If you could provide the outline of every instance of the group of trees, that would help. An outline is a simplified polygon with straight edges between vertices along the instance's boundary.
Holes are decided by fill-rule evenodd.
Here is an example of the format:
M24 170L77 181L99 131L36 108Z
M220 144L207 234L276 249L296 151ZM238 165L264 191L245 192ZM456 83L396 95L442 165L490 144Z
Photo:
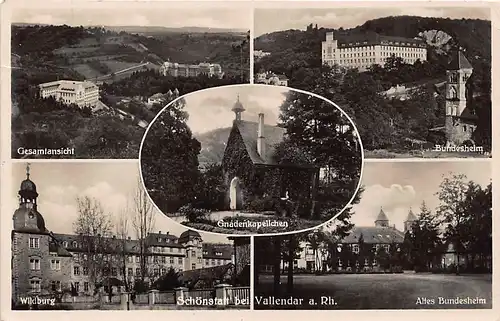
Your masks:
M294 91L290 91L286 94L286 98L280 107L280 125L286 129L287 137L277 148L277 164L290 165L288 164L315 166L317 168L314 177L311 213L313 217L331 217L340 211L351 199L360 179L362 158L360 143L352 123L339 109L324 100ZM290 186L291 190L303 185L304 181L296 182L291 181L299 186Z
M491 119L491 55L489 47L476 39L482 39L487 43L491 43L490 21L477 20L459 20L413 17L389 17L366 22L363 26L347 30L329 30L311 25L304 31L294 30L282 31L264 35L255 39L255 49L271 52L271 55L261 58L255 65L255 70L269 70L287 75L290 87L311 91L331 100L340 106L354 121L361 135L365 150L388 149L396 150L404 148L408 139L441 143L442 137L437 137L430 129L444 124L444 100L434 97L435 88L429 83L436 79L444 79L449 56L441 53L441 49L428 46L429 60L424 62L417 61L414 65L405 64L401 58L389 57L383 66L374 66L366 72L362 73L344 68L323 66L321 58L321 43L325 38L326 32L332 31L338 36L352 33L369 32L413 38L421 31L432 30L441 30L452 36L453 40L449 43L451 50L460 46L466 49L466 54L474 68L473 82L474 93L484 97L471 102L479 118L475 136L480 136L481 140L477 141L487 152L492 148L488 139L491 135L490 123ZM417 89L410 91L407 100L387 99L380 93L394 86L403 84L411 87L418 85Z
M294 266L294 260L300 259L300 252L305 251L300 242L306 242L314 259L311 270L321 273L337 267L340 260L343 268L349 268L353 270L363 269L367 261L370 267L374 261L383 270L399 271L403 268L418 271L441 271L446 268L448 272L491 272L492 248L492 184L483 187L472 181L468 181L465 175L452 174L444 177L439 190L436 194L440 202L435 211L431 211L423 202L416 220L406 233L402 243L394 242L377 246L364 240L363 233L359 237L356 244L359 250L354 253L352 249L353 244L343 244L342 239L349 235L354 225L350 223L351 212L343 212L332 224L327 224L325 228L295 235L257 238L255 242L255 281L258 285L260 268L264 265L273 265L275 294L280 293L280 273L287 273L288 278L287 293L293 288L294 269L284 268ZM454 263L446 267L442 266L443 255L454 256Z
M100 293L99 288L108 286L108 291L111 291L111 286L124 286L126 291L145 292L151 284L155 283L157 287L165 287L160 278L158 266L153 262L148 243L148 235L153 232L155 222L153 208L146 193L138 182L131 206L127 206L116 216L106 211L98 199L85 196L77 199L78 211L78 216L74 224L74 232L78 237L78 247L73 254L81 266L89 282L94 290L94 294ZM134 255L139 258L139 276L134 269L134 276L130 275L127 270L132 249ZM171 268L165 277L166 283L171 283L174 275L178 280L179 274ZM136 238L131 244L130 236L135 234Z

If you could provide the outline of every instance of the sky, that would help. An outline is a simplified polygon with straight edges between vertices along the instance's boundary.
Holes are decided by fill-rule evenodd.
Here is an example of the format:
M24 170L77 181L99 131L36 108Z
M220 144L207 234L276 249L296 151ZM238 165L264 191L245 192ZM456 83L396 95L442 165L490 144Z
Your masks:
M379 9L373 8L345 8L331 9L325 8L299 9L295 8L291 9L276 9L272 8L258 9L255 12L255 23L254 32L255 38L266 33L291 29L297 29L304 30L310 23L318 24L318 27L333 28L337 29L342 26L344 29L351 28L361 25L368 20L391 16L407 15L427 17L442 17L456 19L466 18L490 20L490 14L489 9L482 9L466 7L460 8L426 7L413 7L393 8L388 7Z
M279 107L285 99L285 95L289 90L283 87L262 85L244 85L242 86L234 86L220 87L199 91L185 96L186 104L184 108L188 112L189 116L187 123L193 133L204 133L218 128L231 127L232 123L235 118L235 114L231 110L237 100L239 94L239 99L245 109L242 115L242 120L258 122L258 113L264 113L264 122L269 125L276 125L279 117Z
M130 3L124 5L109 7L112 3L95 3L84 8L75 5L71 8L63 7L43 7L27 6L12 11L12 23L30 23L78 26L82 25L102 26L159 26L175 28L182 27L226 28L248 30L251 26L251 16L246 8L202 8L199 3L195 8L174 7L159 3L147 3L148 7Z
M44 218L47 229L55 233L73 233L73 223L78 215L76 197L88 196L99 200L107 213L110 213L113 222L118 222L118 216L127 206L127 201L131 206L133 192L138 185L139 173L139 163L135 162L106 162L100 163L90 162L84 163L66 162L34 163L30 165L30 179L37 185L38 199L38 210ZM26 178L26 163L13 163L12 168L13 178L12 182L10 212L12 216L19 203L17 196L21 182ZM153 232L169 233L178 236L187 229L183 226L173 221L155 209L155 222ZM222 243L231 243L226 236L199 232L205 242ZM132 226L128 234L135 240L136 236Z
M432 211L439 205L439 201L435 193L439 191L439 185L442 181L444 175L448 176L448 173L465 174L468 180L472 180L483 187L489 184L491 177L491 163L487 161L448 161L432 162L365 162L364 170L362 174L362 185L366 187L359 203L353 206L353 215L350 220L357 226L373 226L381 207L388 216L390 225L395 225L398 229L403 230L403 224L410 208L418 215L421 203L425 201L428 208Z

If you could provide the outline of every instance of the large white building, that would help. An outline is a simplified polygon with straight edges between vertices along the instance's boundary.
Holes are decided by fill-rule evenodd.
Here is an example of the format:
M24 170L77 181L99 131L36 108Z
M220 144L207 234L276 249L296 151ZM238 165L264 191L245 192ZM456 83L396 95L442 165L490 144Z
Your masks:
M169 62L165 62L160 69L161 74L165 76L170 75L176 77L196 77L202 74L208 75L210 77L214 76L222 78L223 74L221 64L202 63L195 65L182 64Z
M39 85L40 94L41 98L53 97L57 100L69 105L74 104L78 105L80 108L89 107L93 109L98 105L99 97L99 87L94 83L87 81L58 80L53 82L43 83Z
M359 71L365 71L374 64L384 66L386 59L392 56L399 57L403 59L405 63L412 64L418 60L423 61L427 60L427 51L425 42L423 40L407 38L380 35L376 33L370 32L357 35L350 35L335 37L333 32L326 33L326 39L322 43L322 62L331 66L336 65L349 68L358 68Z

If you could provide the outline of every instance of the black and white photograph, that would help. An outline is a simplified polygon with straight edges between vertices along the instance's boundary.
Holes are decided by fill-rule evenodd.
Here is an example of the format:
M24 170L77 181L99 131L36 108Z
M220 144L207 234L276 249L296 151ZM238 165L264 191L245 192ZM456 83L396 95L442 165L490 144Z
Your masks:
M234 237L196 232L174 222L155 210L140 183L138 162L114 163L21 163L13 164L10 201L12 222L12 310L183 310L206 309L250 309L250 237Z
M358 128L367 158L491 158L491 22L489 7L419 7L404 6L379 8L370 7L344 8L256 8L254 20L254 83L286 86L313 92L337 103L352 119Z
M163 109L148 128L141 145L140 160L142 179L149 196L160 211L177 222L194 229L226 234L265 234L295 232L316 227L335 217L354 200L360 184L363 162L362 146L355 125L344 112L333 103L313 94L279 86L250 84L213 88L186 95L174 101Z
M164 106L181 95L201 89L232 84L249 83L250 61L249 41L251 25L248 7L198 5L194 7L184 7L174 2L139 3L117 6L113 3L72 1L69 7L54 3L42 6L13 7L11 21L12 113L12 158L25 159L79 158L84 159L137 159L142 136L149 123Z
M332 222L312 231L298 234L255 238L254 249L254 308L258 310L299 309L311 310L408 309L492 309L492 182L490 161L470 162L445 161L439 162L366 162L362 180L363 191L359 193L359 202Z

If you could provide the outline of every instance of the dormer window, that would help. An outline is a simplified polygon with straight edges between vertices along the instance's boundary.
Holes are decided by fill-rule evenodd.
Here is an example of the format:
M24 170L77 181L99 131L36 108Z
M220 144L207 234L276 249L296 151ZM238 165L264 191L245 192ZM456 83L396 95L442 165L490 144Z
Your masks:
M67 248L68 247L68 243L69 242L65 241L61 244L63 244L63 247Z
M77 248L78 246L77 242L75 241L72 242L72 247Z
M208 251L203 251L203 255L208 255Z
M158 237L157 240L160 244L162 242L162 238L160 237Z
M222 256L222 252L216 252L216 254L215 252L216 256Z

